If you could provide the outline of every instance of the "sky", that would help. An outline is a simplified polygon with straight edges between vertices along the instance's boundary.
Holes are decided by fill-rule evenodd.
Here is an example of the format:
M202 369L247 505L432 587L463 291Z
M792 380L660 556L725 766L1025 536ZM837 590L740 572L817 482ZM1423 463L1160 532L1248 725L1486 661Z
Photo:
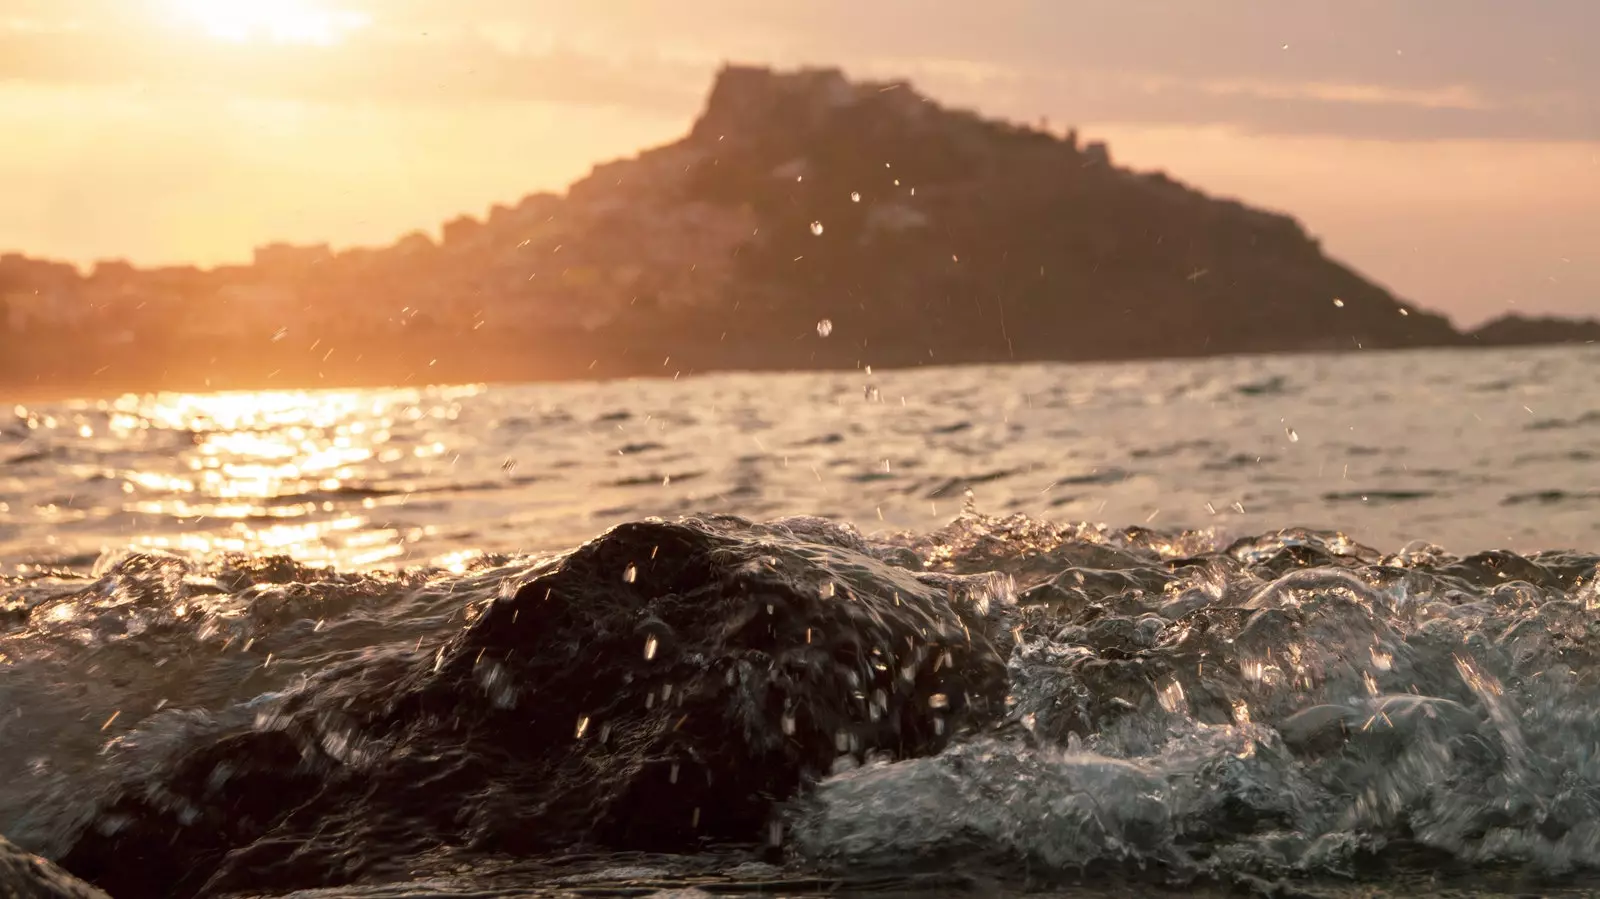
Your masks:
M559 190L595 165L684 135L722 62L838 66L857 78L906 78L934 99L999 118L1077 127L1086 138L1107 140L1117 163L1166 172L1205 191L1296 215L1333 255L1410 300L1469 325L1504 312L1600 315L1600 52L1600 2L1578 0L809 0L0 0L0 249L78 262L117 258L147 265L246 261L253 247L275 240L372 246L538 190Z

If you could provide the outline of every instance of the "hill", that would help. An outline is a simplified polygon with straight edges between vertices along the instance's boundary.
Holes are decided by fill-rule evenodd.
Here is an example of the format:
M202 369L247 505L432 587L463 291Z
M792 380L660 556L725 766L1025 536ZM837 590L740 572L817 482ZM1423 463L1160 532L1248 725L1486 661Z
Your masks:
M683 140L596 168L563 195L543 194L444 224L441 240L415 233L384 249L264 246L250 266L142 270L113 262L89 273L11 255L0 260L0 289L11 334L0 380L86 389L200 388L618 376L726 369L796 369L1460 345L1465 340L1444 317L1408 305L1327 255L1294 218L1207 196L1160 173L1138 173L1115 165L1107 147L940 107L902 83L852 83L835 69L788 72L730 65L719 73L703 113Z
M1528 317L1514 314L1502 316L1485 323L1467 334L1469 340L1483 346L1527 346L1531 345L1591 343L1600 342L1600 319L1569 319L1553 317Z

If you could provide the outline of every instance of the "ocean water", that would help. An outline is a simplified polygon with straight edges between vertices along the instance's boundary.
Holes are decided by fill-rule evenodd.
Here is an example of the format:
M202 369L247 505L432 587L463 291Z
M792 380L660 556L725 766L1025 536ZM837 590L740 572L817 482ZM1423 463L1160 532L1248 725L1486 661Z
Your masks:
M1594 391L1600 348L1230 358L1191 362L955 368L848 374L737 375L605 383L235 395L178 395L16 406L0 432L0 560L87 566L104 550L128 547L194 553L278 553L342 568L456 563L475 554L565 549L631 517L713 511L758 518L805 513L850 522L862 530L932 530L960 512L968 488L981 512L1245 534L1290 526L1334 528L1373 546L1396 548L1417 539L1458 551L1594 547L1600 540L1600 401Z
M1032 888L1109 895L1160 886L1310 895L1585 890L1600 867L1600 718L1596 567L1600 559L1600 351L1588 347L703 377L613 383L153 396L18 405L0 428L0 832L123 897L726 893L963 892Z

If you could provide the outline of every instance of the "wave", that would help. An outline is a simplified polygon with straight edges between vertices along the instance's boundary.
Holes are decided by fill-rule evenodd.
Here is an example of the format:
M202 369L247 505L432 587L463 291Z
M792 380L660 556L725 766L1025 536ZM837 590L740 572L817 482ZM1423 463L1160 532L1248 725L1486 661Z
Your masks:
M1333 533L1291 529L1228 543L1213 534L1068 525L968 513L935 533L866 538L847 525L803 517L759 523L723 516L624 523L572 552L540 558L484 558L466 573L345 574L262 557L191 559L145 554L107 558L87 577L58 571L13 578L0 648L11 667L0 687L0 765L19 775L0 794L0 831L117 897L251 895L408 881L505 859L571 858L571 852L652 853L766 867L771 877L922 877L959 870L1003 882L1051 883L1098 875L1172 885L1220 884L1280 892L1292 883L1513 870L1550 881L1600 873L1600 658L1593 634L1598 556L1572 552L1452 554L1421 543L1387 555Z

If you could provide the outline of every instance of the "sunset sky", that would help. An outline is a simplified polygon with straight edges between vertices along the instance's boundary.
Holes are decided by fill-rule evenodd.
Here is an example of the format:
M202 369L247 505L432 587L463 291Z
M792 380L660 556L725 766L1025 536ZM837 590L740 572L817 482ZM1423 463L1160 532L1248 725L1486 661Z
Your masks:
M210 264L247 259L252 246L274 240L373 245L540 189L559 189L595 164L684 134L720 62L838 65L855 77L907 77L931 97L999 117L1077 125L1086 137L1107 139L1117 162L1164 170L1203 189L1296 214L1339 257L1413 301L1471 323L1505 310L1600 315L1600 3L1590 0L1056 0L593 0L0 0L0 248L86 263L101 258Z

